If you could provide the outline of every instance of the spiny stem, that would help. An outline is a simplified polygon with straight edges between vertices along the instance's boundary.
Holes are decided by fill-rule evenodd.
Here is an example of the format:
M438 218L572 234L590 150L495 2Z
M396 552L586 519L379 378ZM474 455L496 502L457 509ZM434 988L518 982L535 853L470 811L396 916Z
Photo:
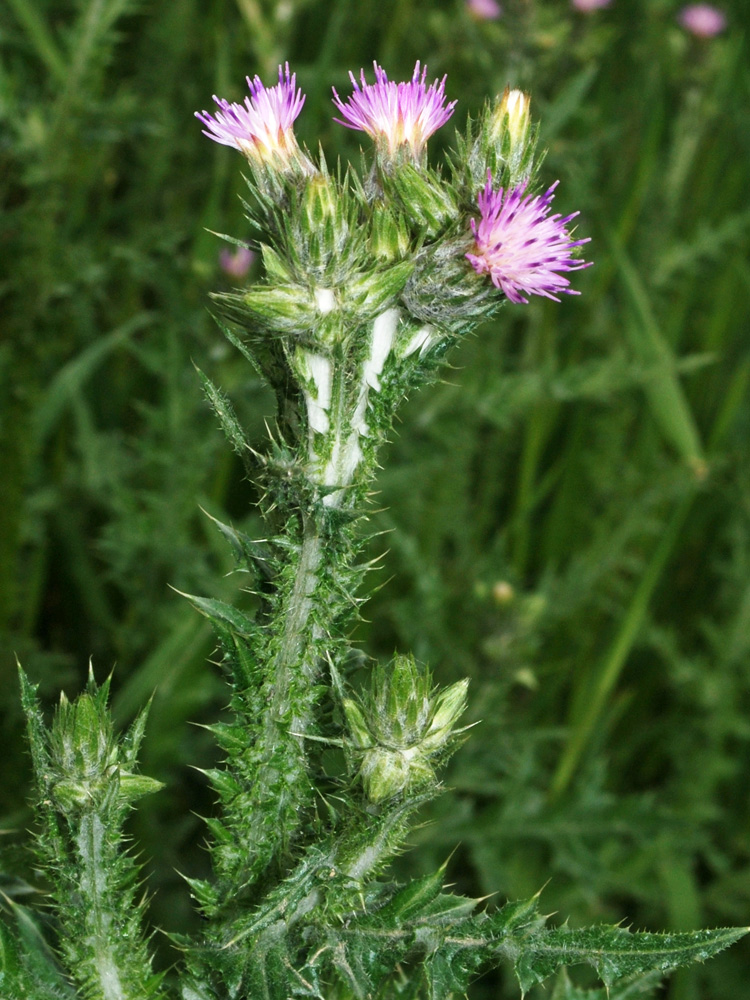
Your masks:
M103 846L107 831L98 814L92 813L82 817L76 841L76 852L80 860L81 879L80 889L87 902L84 912L85 936L91 948L91 967L97 977L100 994L103 1000L126 1000L128 995L125 990L113 943L117 938L113 924L111 909L106 898L108 894L106 882L107 860L104 855Z
M279 651L272 664L274 683L274 698L266 717L266 741L270 746L275 740L274 730L294 707L290 701L290 691L298 674L312 686L318 672L318 658L315 652L315 639L319 637L320 628L314 629L312 635L308 634L309 619L316 602L314 598L319 578L319 572L322 556L322 543L319 525L312 517L303 516L303 535L295 580L288 600L280 610L284 623L283 636ZM301 706L296 706L297 711L292 716L292 730L297 733L304 732L307 721L306 714L300 711ZM296 737L297 741L301 747L300 737Z
M310 727L320 658L318 641L322 636L324 628L309 621L317 604L316 594L320 581L319 573L322 556L322 542L319 526L312 517L302 516L303 533L294 580L288 595L275 613L283 628L279 649L269 666L268 675L272 698L263 720L260 753L261 762L255 779L254 802L261 815L276 812L278 820L273 833L277 843L285 850L299 825L303 810L312 795L312 788L307 772L307 755L302 734ZM284 793L279 795L279 783L284 783Z

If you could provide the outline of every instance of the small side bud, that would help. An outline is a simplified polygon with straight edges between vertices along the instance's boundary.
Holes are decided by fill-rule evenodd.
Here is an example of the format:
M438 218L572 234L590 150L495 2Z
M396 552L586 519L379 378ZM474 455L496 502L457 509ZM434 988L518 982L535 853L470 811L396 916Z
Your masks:
M525 148L528 138L531 120L530 115L530 96L522 91L506 87L501 100L493 114L491 127L493 137L497 142L506 133L510 141L511 149L511 159Z
M534 158L538 130L531 120L529 95L520 90L506 87L504 93L491 104L486 106L480 119L478 132L471 148L467 153L467 169L473 186L477 187L483 183L489 170L503 188L513 188L528 182L534 171Z
M374 674L371 691L360 700L344 699L343 708L349 730L348 754L359 774L368 798L375 804L418 789L425 790L429 785L438 786L435 768L447 758L455 747L460 730L454 728L466 706L467 681L463 680L440 691L432 689L430 673L409 656L396 656L389 668L377 668Z
M450 740L458 720L465 710L467 702L468 679L462 679L441 692L435 700L431 720L422 743L423 748L434 748L438 750Z
M398 751L391 751L377 747L365 753L360 770L360 775L368 798L374 803L379 803L400 794L409 785L412 778L410 763L404 754Z
M120 789L121 797L127 801L133 802L148 794L151 794L158 791L165 786L163 782L145 775L137 774L121 770L119 774Z
M371 747L372 743L372 735L366 721L363 713L358 704L351 697L343 700L342 705L350 735L353 743L356 747L364 749Z
M304 281L331 287L344 284L357 269L360 238L358 213L359 205L347 187L324 170L305 178L298 203L292 206L286 225L284 253L293 263L294 271Z
M319 312L314 296L309 290L297 285L283 285L255 284L243 293L214 293L211 297L216 303L223 316L256 336L260 333L273 335L286 334L299 334L312 329L319 318Z
M384 269L372 269L349 282L346 289L348 309L360 324L367 322L379 315L394 302L403 290L414 269L413 261L405 260Z

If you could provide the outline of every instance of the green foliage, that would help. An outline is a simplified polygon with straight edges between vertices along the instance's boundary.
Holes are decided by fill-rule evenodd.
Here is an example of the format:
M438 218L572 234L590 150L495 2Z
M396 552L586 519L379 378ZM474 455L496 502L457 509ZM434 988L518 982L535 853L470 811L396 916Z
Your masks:
M16 926L10 926L3 920L0 924L0 985L7 1000L20 1000L27 997L37 997L41 1000L72 1000L74 993L63 980L52 953L39 926L32 915L24 907L13 903L9 907Z
M557 980L552 996L553 1000L633 1000L638 997L652 996L654 990L661 980L659 974L653 972L626 979L612 989L582 989L573 985L564 971Z
M449 874L467 895L526 899L548 880L545 908L571 915L573 927L595 920L674 930L747 922L748 617L747 318L748 10L729 0L727 33L709 42L691 38L676 24L677 3L620 0L587 17L563 3L505 3L503 19L480 22L454 3L329 4L175 3L157 5L14 0L6 5L0 85L1 309L0 364L0 619L7 741L1 784L5 839L23 840L26 773L12 651L17 651L44 698L80 687L82 662L116 663L112 709L122 726L156 690L143 766L169 785L127 821L149 863L152 923L168 930L197 931L177 869L211 888L199 815L214 812L201 771L223 775L211 732L185 722L214 723L231 744L225 690L204 664L214 641L212 624L167 589L207 595L249 619L266 598L284 552L258 519L243 462L220 452L213 416L196 391L193 357L228 401L254 448L272 402L239 354L218 345L204 306L209 287L242 294L217 268L219 241L202 227L252 237L242 220L232 152L207 147L190 115L215 92L240 100L245 72L270 78L287 57L309 95L299 127L308 142L355 155L359 138L330 124L329 86L377 58L397 78L422 58L475 121L487 96L510 84L531 91L546 154L544 178L561 177L560 211L581 208L581 232L594 237L596 265L580 280L580 299L510 311L449 356L457 370L412 401L378 478L377 508L370 507L368 560L388 548L381 575L390 584L374 595L354 636L363 652L387 662L395 649L413 649L444 686L471 675L470 720L482 719L446 776L451 793L423 807L429 823L409 835L416 849L395 862L401 878L436 869L458 843ZM712 962L676 973L667 988L669 1000L734 1000L746 990L748 953L741 945ZM318 740L306 745L326 791L307 816L330 816L346 766L335 758L342 719L318 691L323 718ZM26 994L66 993L48 949L33 950L28 937ZM469 995L517 997L516 982L484 975ZM605 990L558 980L559 996L603 1000ZM232 676L253 675L254 659L243 645L227 663ZM384 262L403 234L390 217L380 221ZM358 653L341 673L353 700L362 694L353 670L366 662ZM647 979L610 989L610 998L649 995ZM231 575L227 538L254 569ZM175 961L166 939L153 939L162 969ZM222 537L198 511L199 504L227 526ZM438 275L419 298L424 309L444 276ZM36 885L21 859L6 864Z

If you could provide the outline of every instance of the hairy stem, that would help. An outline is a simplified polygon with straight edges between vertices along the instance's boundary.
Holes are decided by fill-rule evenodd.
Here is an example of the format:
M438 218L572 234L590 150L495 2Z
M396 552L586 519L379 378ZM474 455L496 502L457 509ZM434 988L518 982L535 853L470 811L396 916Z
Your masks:
M114 943L117 939L117 928L113 926L113 917L106 878L107 862L103 850L106 832L100 816L94 813L82 817L75 841L76 852L80 861L81 882L80 889L87 903L84 912L85 939L89 944L91 951L90 971L96 976L101 1000L125 1000L128 995L123 984L123 975L119 968Z
M315 598L322 556L322 540L319 526L312 517L303 517L303 535L296 574L288 601L284 603L279 613L283 623L282 639L278 653L272 664L274 695L265 720L265 742L270 747L277 741L280 720L290 719L292 732L303 734L309 723L309 706L293 701L291 692L301 678L310 689L317 678L319 663L315 640L321 638L321 626L309 628L311 614L316 604ZM296 745L302 746L301 736L295 736Z
M263 719L260 737L259 762L253 793L254 807L262 816L275 815L274 825L270 829L271 837L256 870L260 873L276 847L285 854L313 793L307 770L307 754L303 736L311 725L320 660L320 641L325 630L320 623L312 624L311 618L320 601L315 598L320 582L322 542L319 526L312 517L303 517L302 537L293 581L287 596L280 604L270 628L282 627L277 653L270 662L267 677L271 698Z

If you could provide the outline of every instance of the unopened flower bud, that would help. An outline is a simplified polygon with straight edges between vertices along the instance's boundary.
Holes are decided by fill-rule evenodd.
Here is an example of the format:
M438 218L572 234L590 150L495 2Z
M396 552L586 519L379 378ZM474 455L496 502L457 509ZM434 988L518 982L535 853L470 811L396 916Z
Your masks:
M376 803L404 792L436 783L435 766L446 758L456 743L456 722L465 708L468 681L463 680L439 692L432 690L430 674L418 666L412 657L398 655L387 669L378 668L373 678L372 692L360 701L344 698L343 707L350 734L349 753L356 764L368 798Z
M72 703L62 694L50 735L50 791L52 800L59 811L67 815L104 808L114 801L130 802L162 787L161 783L146 776L136 774L129 770L129 761L115 738L105 699L106 689L96 689L93 685Z
M145 795L153 793L164 787L163 783L146 775L136 774L126 771L120 769L119 776L119 783L121 796L128 801L135 801Z
M423 748L428 747L437 749L445 744L453 734L455 725L466 708L466 696L469 682L467 678L455 683L440 693L435 700L431 720L422 743Z
M396 298L402 291L413 270L413 261L405 260L383 269L374 269L364 273L348 283L346 291L346 305L356 316L360 323L368 321L382 313Z
M373 803L378 803L401 793L408 785L410 781L410 762L401 752L377 748L364 753L360 774L367 796Z
M496 98L492 105L487 105L480 120L479 130L473 147L467 157L467 169L473 186L481 186L489 170L504 188L512 188L528 182L533 172L533 160L538 130L531 122L530 109L530 97L520 90L507 87L501 97Z
M372 746L372 735L368 727L363 713L358 704L351 697L343 700L342 705L351 737L355 745L360 748L366 748Z
M530 124L530 96L517 89L506 88L502 98L495 112L495 123L499 134L501 129L507 129L513 150L525 145L528 135Z
M83 693L72 705L63 693L53 729L53 737L57 760L63 777L75 781L99 777L111 762L112 750L111 740L112 734L108 718L103 717L94 699L87 693Z
M356 206L345 187L325 171L306 177L298 206L294 210L288 222L289 253L295 261L296 272L317 283L327 286L343 284L356 268L358 240L352 237L359 223L356 217Z
M319 315L314 296L309 290L296 285L277 285L255 284L243 293L215 293L212 297L225 317L232 321L259 331L279 332L295 334L302 330L312 329Z

